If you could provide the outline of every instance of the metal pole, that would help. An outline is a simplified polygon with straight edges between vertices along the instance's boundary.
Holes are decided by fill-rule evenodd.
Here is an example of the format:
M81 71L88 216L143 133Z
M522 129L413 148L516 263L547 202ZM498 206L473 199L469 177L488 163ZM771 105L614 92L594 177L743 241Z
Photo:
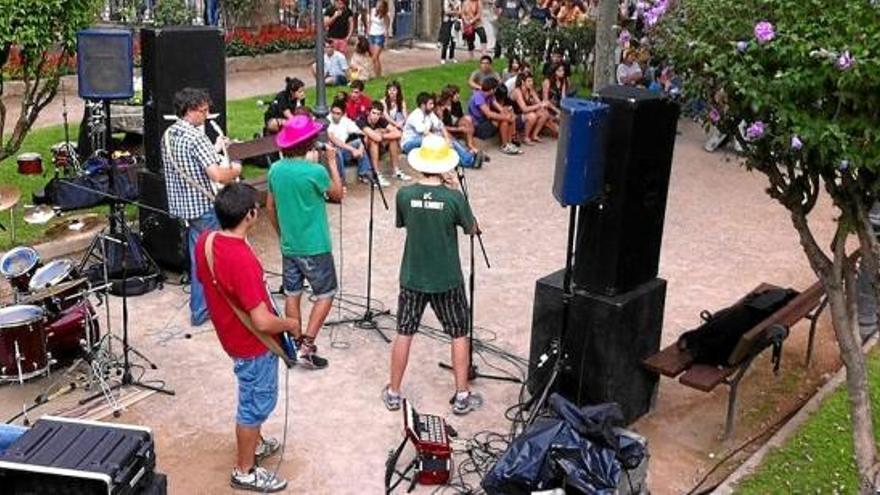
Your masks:
M315 116L319 121L326 122L326 118L329 112L327 105L324 66L324 54L325 32L323 20L322 0L312 0L314 9L315 42L316 70L316 103L313 112Z

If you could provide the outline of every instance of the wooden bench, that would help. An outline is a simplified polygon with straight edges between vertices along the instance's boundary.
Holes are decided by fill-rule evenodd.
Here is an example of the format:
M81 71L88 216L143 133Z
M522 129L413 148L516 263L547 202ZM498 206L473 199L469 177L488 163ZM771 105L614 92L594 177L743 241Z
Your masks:
M724 435L724 441L733 436L738 385L754 360L771 345L764 337L776 326L780 325L788 329L805 317L810 322L806 359L806 366L810 365L817 321L827 302L821 282L816 282L742 336L724 367L693 363L693 359L687 351L679 349L677 342L644 360L643 365L649 370L671 378L679 376L679 382L686 386L709 393L722 383L730 387ZM779 288L770 284L762 283L752 293Z

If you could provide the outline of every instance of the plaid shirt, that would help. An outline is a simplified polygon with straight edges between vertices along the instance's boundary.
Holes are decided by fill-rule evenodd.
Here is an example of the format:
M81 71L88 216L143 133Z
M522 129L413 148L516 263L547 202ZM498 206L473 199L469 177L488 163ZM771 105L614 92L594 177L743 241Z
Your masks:
M219 163L221 159L204 131L183 119L179 119L167 129L169 140L162 139L162 158L170 214L189 220L199 218L213 207L213 202L179 173L178 169L182 170L192 181L200 185L207 191L211 191L211 183L205 168ZM170 149L166 149L166 141Z

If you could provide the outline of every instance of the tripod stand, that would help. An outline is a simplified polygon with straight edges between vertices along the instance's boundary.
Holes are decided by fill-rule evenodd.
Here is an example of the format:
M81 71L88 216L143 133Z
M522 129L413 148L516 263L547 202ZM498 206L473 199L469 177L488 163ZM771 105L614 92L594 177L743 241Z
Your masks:
M480 231L476 230L476 234L470 234L469 269L468 297L469 301L468 342L469 346L468 367L468 377L469 381L479 378L519 383L522 381L514 377L486 374L480 373L473 360L474 344L475 268L475 236L479 243L482 255L488 269L491 268ZM466 204L472 212L467 183L463 168L457 167L456 172ZM442 369L453 370L452 366L443 362L437 363Z
M338 320L325 323L325 326L330 326L341 325L350 323L354 324L357 328L373 330L388 344L391 340L379 327L374 318L384 314L390 314L390 310L378 311L374 311L371 307L372 265L373 240L374 230L374 214L375 192L378 188L381 200L386 211L390 209L384 194L384 191L378 179L378 174L374 164L370 176L370 214L368 226L368 245L367 278L366 307L365 312L361 317Z
M551 354L556 353L556 358L551 373L536 403L533 396L529 401L532 405L526 404L526 408L531 408L529 416L525 423L525 428L532 425L555 387L556 383L568 357L564 349L569 323L571 301L574 296L572 284L572 263L578 206L572 205L570 209L565 268L563 277L562 312L562 319L559 337L551 343Z
M128 262L127 258L130 249L139 248L138 254L144 257L147 262L149 272L146 277L160 277L161 273L153 259L141 249L139 243L131 242L136 239L126 223L123 205L125 201L113 195L109 195L110 199L109 225L110 235L101 234L95 239L81 262L81 269L94 254L94 250L100 241L102 247L103 261L107 262L107 240L114 242L122 246L121 251L121 266L122 270L120 288L122 300L122 308L123 336L122 340L123 354L123 370L121 382L111 387L111 391L127 386L134 386L170 395L176 394L172 390L143 383L133 378L129 353L134 352L143 358L156 370L155 365L129 344L128 313ZM117 192L115 176L116 172L116 166L113 160L112 139L109 100L104 100L104 108L107 130L105 148L110 158L109 177L109 186L111 191ZM80 400L80 404L84 404L106 393L102 392Z

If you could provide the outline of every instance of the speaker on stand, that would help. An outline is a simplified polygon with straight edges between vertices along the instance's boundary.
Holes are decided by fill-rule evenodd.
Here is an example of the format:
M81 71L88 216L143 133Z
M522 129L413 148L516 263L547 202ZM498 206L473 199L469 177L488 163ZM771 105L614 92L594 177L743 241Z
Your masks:
M577 110L563 113L553 194L562 205L580 204L576 221L573 269L555 272L537 281L533 311L529 376L530 392L547 395L546 383L556 383L552 389L578 405L617 401L629 423L649 410L659 378L643 369L640 361L659 349L667 282L657 277L664 215L678 113L676 105L640 88L612 86L599 91L597 102L607 109L602 132L576 118L566 119L565 114L577 115ZM601 172L586 169L590 163L605 163Z

